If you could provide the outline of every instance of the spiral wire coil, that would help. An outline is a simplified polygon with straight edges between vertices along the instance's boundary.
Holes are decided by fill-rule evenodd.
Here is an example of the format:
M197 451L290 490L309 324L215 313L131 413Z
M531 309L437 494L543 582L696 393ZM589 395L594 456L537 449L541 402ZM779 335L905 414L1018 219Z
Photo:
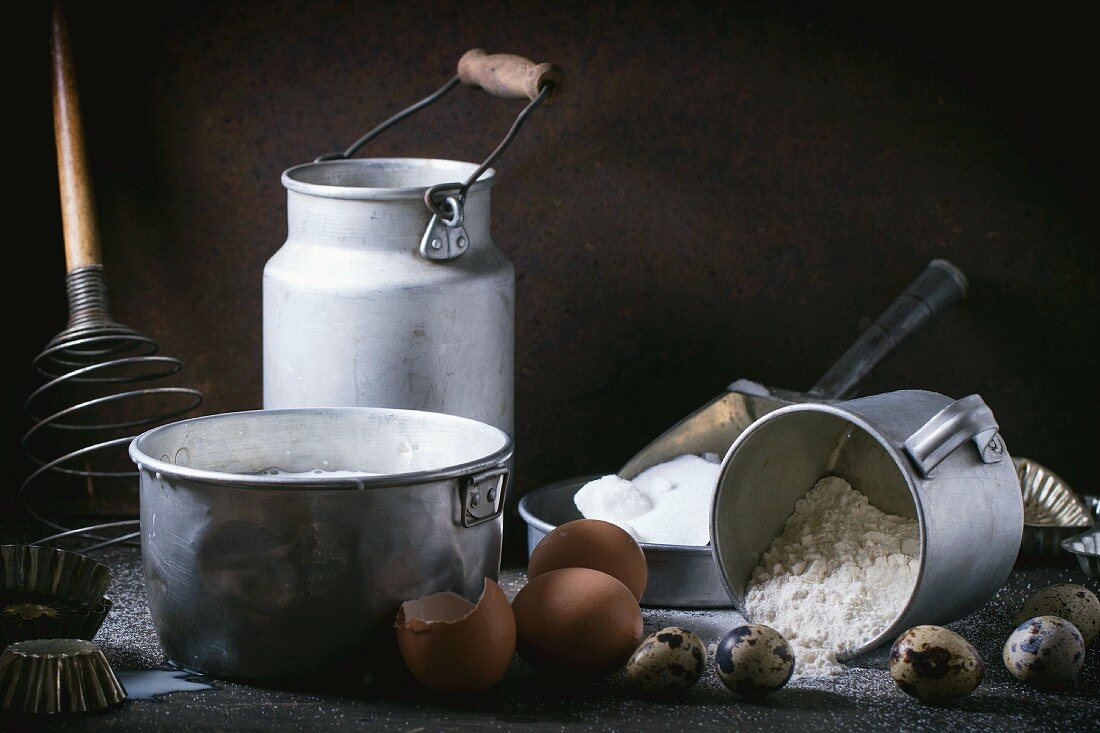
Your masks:
M81 479L86 482L137 479L138 473L127 466L126 447L142 430L187 414L202 405L203 394L192 388L145 384L175 376L183 367L178 359L157 354L158 346L153 340L113 320L109 313L103 265L89 265L71 271L65 280L69 305L69 323L34 360L35 368L47 381L28 396L23 408L32 425L22 439L22 449L36 467L19 488L22 504L33 518L58 532L38 541L39 545L74 536L94 541L82 551L134 540L138 535L136 518L73 528L49 519L35 506L34 495L50 479Z

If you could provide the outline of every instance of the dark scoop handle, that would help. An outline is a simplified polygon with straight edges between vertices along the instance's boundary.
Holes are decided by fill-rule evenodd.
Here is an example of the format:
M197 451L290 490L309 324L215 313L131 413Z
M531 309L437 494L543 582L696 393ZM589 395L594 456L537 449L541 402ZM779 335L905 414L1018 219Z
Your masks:
M898 298L894 301L841 357L811 390L811 394L829 399L842 399L851 395L864 377L901 342L931 319L965 296L968 288L968 282L961 270L947 260L937 259L932 261Z

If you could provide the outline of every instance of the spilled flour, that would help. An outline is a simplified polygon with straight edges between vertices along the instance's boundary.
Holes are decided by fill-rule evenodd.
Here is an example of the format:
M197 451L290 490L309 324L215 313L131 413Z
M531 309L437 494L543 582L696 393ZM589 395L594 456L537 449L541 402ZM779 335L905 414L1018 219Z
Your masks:
M837 674L845 670L836 657L855 650L885 631L904 607L917 578L921 553L917 520L887 514L870 505L866 496L839 477L824 477L797 503L781 534L776 537L753 574L745 598L746 617L772 627L787 637L796 654L796 675L815 676Z

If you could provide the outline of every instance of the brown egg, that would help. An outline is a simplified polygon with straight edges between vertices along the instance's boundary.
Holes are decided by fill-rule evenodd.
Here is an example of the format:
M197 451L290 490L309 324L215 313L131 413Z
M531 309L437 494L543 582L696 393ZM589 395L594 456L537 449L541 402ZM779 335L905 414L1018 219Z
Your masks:
M398 645L403 659L416 680L429 689L448 694L473 693L487 690L503 676L512 658L516 643L516 620L505 595L497 583L486 578L482 595L477 605L453 593L438 593L403 603L395 623Z
M513 601L517 630L517 645L520 655L533 667L545 673L560 676L595 678L610 674L622 666L641 642L643 631L642 615L635 595L620 581L605 573L587 568L567 568L549 571L529 581Z
M599 520L581 519L566 523L554 529L542 539L531 554L527 576L532 579L552 570L574 567L588 568L607 573L627 586L639 601L642 597L647 581L647 566L645 557L639 545L629 533L614 524Z

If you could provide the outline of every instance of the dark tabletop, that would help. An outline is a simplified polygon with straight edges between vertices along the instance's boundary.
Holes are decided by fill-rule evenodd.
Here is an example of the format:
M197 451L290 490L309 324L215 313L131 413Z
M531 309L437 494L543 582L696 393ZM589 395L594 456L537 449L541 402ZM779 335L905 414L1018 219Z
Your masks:
M245 730L280 729L308 731L358 729L409 731L462 730L597 730L650 731L700 729L726 730L837 731L927 730L1070 731L1097 730L1100 713L1100 643L1094 644L1073 687L1059 692L1039 692L1011 679L999 658L1016 609L1032 591L1056 582L1078 582L1096 589L1099 585L1069 565L1061 567L1026 567L1017 569L1005 587L980 611L951 626L976 645L987 664L987 678L975 693L951 706L931 707L918 703L895 688L886 670L884 648L856 661L846 673L835 678L797 679L761 704L737 701L720 683L712 671L682 698L663 702L635 698L618 677L581 689L554 688L516 657L502 682L485 694L455 701L436 698L408 684L365 683L362 671L282 688L262 687L190 676L186 679L215 685L201 692L180 692L152 699L128 700L116 709L90 716L45 719L8 715L0 718L0 730ZM109 593L116 605L96 639L118 673L169 667L156 638L143 591L139 551L131 548L111 548L93 554L111 566L116 576ZM670 624L695 629L709 644L740 620L734 611L645 610L647 632ZM510 597L524 584L523 572L513 569L504 571L501 583Z

